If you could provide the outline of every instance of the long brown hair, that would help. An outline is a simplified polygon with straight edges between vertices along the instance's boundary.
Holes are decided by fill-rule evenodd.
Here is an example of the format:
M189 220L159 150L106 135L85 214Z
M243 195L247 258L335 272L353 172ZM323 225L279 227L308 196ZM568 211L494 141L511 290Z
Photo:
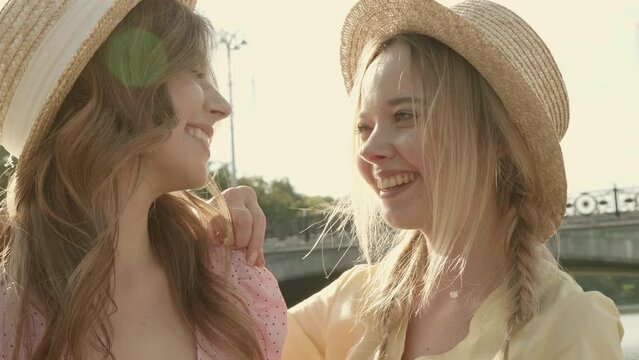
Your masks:
M364 257L369 263L379 262L378 269L366 283L359 307L359 316L378 326L387 335L376 349L374 359L384 359L391 332L429 302L444 271L455 271L462 276L474 237L481 225L482 216L492 200L508 233L505 242L494 244L506 262L504 284L511 304L503 344L495 358L507 358L510 339L535 314L538 299L535 293L536 269L541 258L552 260L552 256L535 231L544 220L528 199L542 185L532 167L530 155L520 134L515 127L496 93L476 69L457 53L437 40L418 34L402 34L368 44L360 60L351 97L355 107L359 107L363 75L376 57L392 44L403 43L410 49L413 80L418 86L414 98L415 113L423 114L417 128L423 131L421 139L426 154L436 154L423 163L432 188L427 191L433 210L424 221L432 226L430 236L437 251L428 248L425 235L418 231L396 231L385 225L377 202L373 199L366 183L357 174L352 195L330 215L327 229L340 225L343 229L350 221ZM462 249L461 255L453 256L453 249ZM355 151L359 145L359 138L355 137ZM462 235L460 231L469 229L469 233Z
M64 358L83 359L87 344L111 359L111 329L108 319L115 306L112 297L118 219L123 206L122 199L128 199L143 178L145 155L166 139L177 123L165 84L168 78L210 63L209 55L213 46L213 31L210 23L174 0L144 0L127 15L93 57L74 85L56 116L49 136L39 144L30 163L19 163L9 187L4 219L2 273L18 301L17 330L13 358L55 359ZM252 322L245 310L237 305L239 298L224 278L210 270L209 241L203 226L203 219L228 218L228 211L221 200L210 204L187 191L163 194L151 206L148 225L152 248L165 270L185 320L228 359L262 359L263 355ZM30 344L34 332L29 315L36 308L47 320L46 332L40 344ZM134 176L125 194L118 193L119 183L133 168ZM222 236L232 237L228 221L222 221L217 225ZM215 196L220 193L212 182L208 188Z

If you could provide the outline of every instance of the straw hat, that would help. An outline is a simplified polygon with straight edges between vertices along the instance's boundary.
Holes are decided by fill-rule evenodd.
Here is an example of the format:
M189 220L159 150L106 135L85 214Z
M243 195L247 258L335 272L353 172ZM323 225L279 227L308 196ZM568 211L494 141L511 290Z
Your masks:
M342 72L347 90L351 92L358 62L364 47L369 41L385 40L394 35L406 33L417 33L431 37L445 44L469 61L484 77L495 90L526 142L543 185L542 193L532 194L531 200L539 211L550 216L552 223L544 225L536 232L545 239L550 238L559 227L565 214L566 198L566 180L562 154L559 142L566 132L569 120L568 99L562 77L547 47L530 26L514 13L500 5L484 0L469 0L448 8L432 0L361 0L350 11L343 26L340 51Z
M0 13L0 143L13 155L27 162L32 149L46 134L56 113L76 80L96 51L121 21L142 0L9 0ZM193 8L197 0L180 0L184 5Z

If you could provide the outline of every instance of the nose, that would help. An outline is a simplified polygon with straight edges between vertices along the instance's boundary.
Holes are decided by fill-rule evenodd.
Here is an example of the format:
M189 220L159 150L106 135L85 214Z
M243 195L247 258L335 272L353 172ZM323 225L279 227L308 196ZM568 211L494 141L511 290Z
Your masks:
M389 138L377 127L376 127L368 138L361 145L359 151L359 156L368 163L375 165L379 165L384 159L392 158L395 152L393 145Z
M212 86L210 86L208 93L206 97L204 106L206 111L212 115L215 122L223 119L229 116L232 110L231 106L227 100Z

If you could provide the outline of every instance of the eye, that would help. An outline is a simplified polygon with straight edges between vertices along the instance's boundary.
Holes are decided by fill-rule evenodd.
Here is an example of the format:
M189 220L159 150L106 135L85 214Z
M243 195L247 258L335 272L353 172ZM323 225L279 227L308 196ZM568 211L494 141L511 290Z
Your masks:
M394 117L396 121L413 120L416 118L415 114L411 112L407 111L399 111L394 114Z
M206 79L207 77L207 75L203 72L199 71L196 69L192 70L192 73L195 74L196 78L202 80Z
M360 139L365 140L373 130L369 125L360 123L356 125L355 130L355 135L359 135Z
M357 124L355 128L355 133L358 134L369 132L373 129L370 128L370 126L363 124Z

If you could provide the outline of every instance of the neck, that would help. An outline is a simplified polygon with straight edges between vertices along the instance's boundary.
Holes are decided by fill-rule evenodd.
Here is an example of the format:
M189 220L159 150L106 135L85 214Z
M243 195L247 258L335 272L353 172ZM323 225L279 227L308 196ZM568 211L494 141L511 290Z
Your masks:
M502 283L506 267L505 245L508 234L508 222L498 216L496 209L489 209L480 220L477 232L473 234L469 229L463 229L457 242L459 246L453 248L450 254L439 254L448 258L451 262L455 259L465 259L465 265L460 275L458 268L452 267L443 273L438 287L435 291L445 297L455 297L449 294L453 291L461 298L482 300ZM441 247L435 245L436 239L426 236L429 254L437 253ZM463 246L472 241L472 245L467 255L463 255Z
M157 260L154 255L151 246L148 228L148 220L150 208L153 202L158 197L147 183L143 182L133 193L129 199L124 202L124 207L119 219L118 228L118 239L116 249L116 277L127 276L138 273L141 270L157 265Z

